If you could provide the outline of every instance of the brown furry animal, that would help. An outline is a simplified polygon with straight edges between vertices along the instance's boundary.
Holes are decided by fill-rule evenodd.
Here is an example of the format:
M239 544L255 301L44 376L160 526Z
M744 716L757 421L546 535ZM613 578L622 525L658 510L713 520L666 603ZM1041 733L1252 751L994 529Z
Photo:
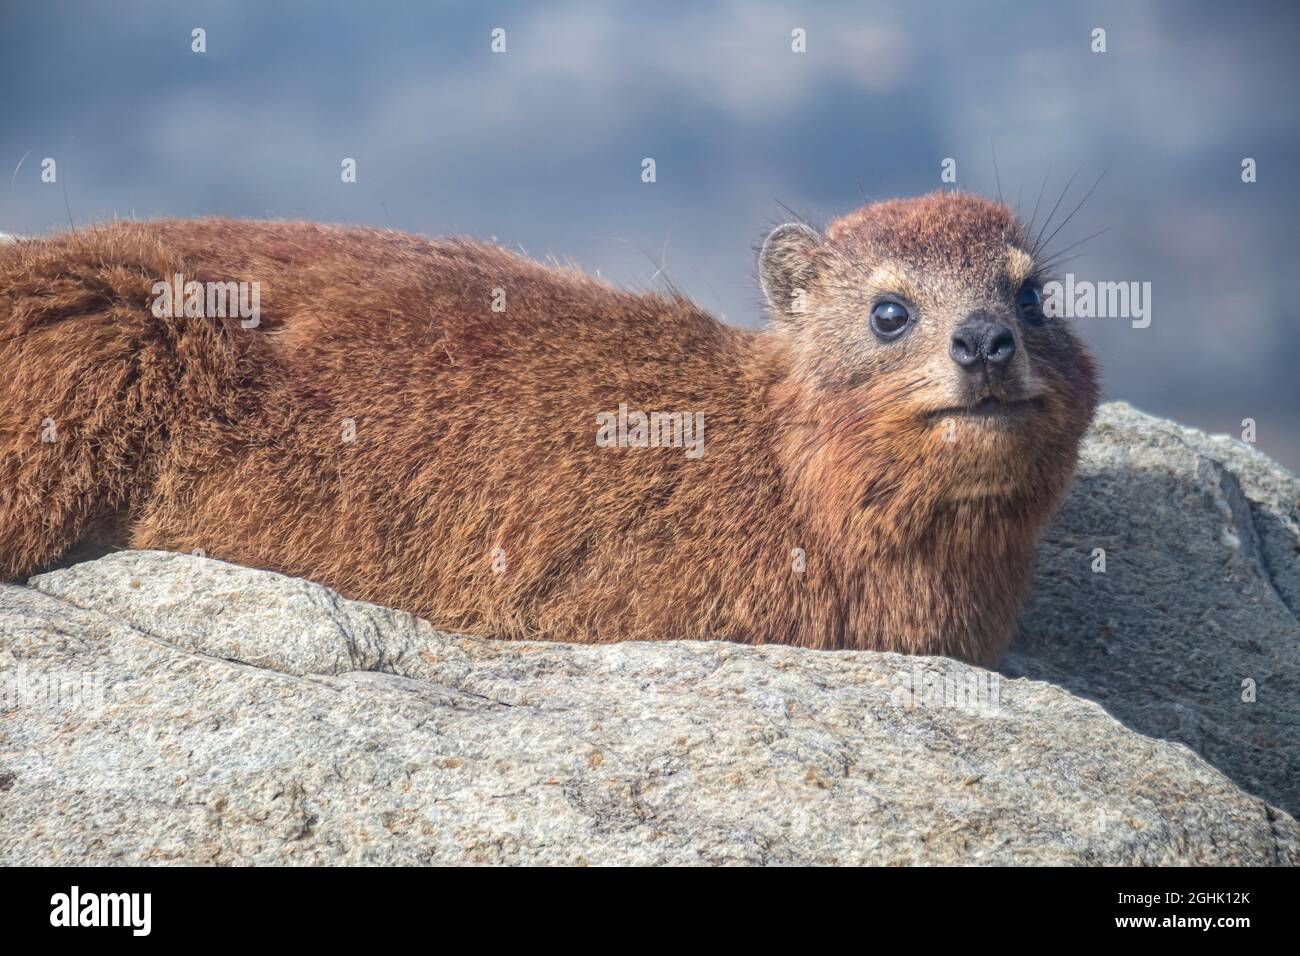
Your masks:
M316 580L355 598L406 609L448 629L488 636L594 642L686 638L939 654L990 664L1005 649L1031 578L1037 533L1062 497L1098 396L1093 364L1070 331L1034 304L1041 281L1024 231L1005 207L963 194L870 204L820 232L783 225L764 243L759 275L775 321L760 333L724 326L682 297L625 293L574 271L546 267L493 246L354 228L216 220L112 223L93 230L0 246L0 580L27 577L86 541L191 552ZM260 284L260 321L213 317L213 302L163 303L177 275L183 282Z

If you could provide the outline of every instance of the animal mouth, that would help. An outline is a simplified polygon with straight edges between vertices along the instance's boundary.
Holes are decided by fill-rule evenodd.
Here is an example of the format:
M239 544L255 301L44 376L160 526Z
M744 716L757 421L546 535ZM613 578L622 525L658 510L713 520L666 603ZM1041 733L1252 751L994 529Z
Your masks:
M926 417L933 420L948 417L957 417L980 420L1009 420L1023 417L1040 409L1042 403L1040 398L1006 399L995 396L986 396L975 403L968 405L946 407L928 413Z

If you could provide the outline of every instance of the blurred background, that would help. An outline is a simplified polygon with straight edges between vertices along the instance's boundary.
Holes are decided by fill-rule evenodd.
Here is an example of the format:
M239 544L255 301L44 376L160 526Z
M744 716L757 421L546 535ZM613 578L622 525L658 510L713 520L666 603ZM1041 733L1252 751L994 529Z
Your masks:
M111 217L228 215L361 223L431 234L464 233L568 261L629 287L655 287L666 277L721 318L750 327L763 321L754 275L754 243L790 209L823 222L870 200L940 189L941 162L955 158L959 188L1018 203L1027 218L1045 182L1040 221L1077 170L1058 222L1108 165L1102 184L1051 244L1056 250L1100 231L1065 268L1079 280L1151 282L1151 325L1136 329L1125 319L1074 320L1104 366L1106 395L1205 429L1241 436L1243 417L1257 421L1257 447L1300 470L1300 329L1297 325L1300 124L1296 124L1300 5L1293 2L919 2L547 3L82 2L0 0L0 232L40 234ZM58 183L41 182L43 158L57 159ZM340 181L343 157L357 160L357 182ZM1256 160L1258 182L1242 183L1241 162ZM656 159L657 182L640 181L645 157ZM491 32L505 29L506 53L491 53ZM205 30L207 53L191 51L193 29ZM806 32L806 54L790 50L795 28ZM1092 52L1095 28L1106 30L1106 53Z

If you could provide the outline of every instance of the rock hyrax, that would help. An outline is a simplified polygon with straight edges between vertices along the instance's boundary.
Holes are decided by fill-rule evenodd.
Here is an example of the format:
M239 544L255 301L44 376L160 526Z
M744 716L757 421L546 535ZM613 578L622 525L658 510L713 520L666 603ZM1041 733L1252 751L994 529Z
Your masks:
M868 205L819 231L797 223L778 227L763 243L758 272L772 322L759 332L726 326L680 295L624 292L570 269L549 267L488 244L310 224L216 220L121 222L46 239L0 244L0 579L22 578L89 544L192 552L322 582L348 596L408 610L448 629L486 636L587 642L699 639L948 655L988 665L1005 650L1032 576L1037 535L1063 496L1098 396L1094 365L1069 327L1042 312L1043 275L1025 231L1006 207L966 194L945 193Z

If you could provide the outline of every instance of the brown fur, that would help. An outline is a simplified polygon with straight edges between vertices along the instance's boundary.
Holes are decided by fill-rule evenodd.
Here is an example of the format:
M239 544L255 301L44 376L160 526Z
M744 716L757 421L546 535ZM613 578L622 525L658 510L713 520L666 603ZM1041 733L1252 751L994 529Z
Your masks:
M1005 649L1032 573L1036 534L1062 497L1097 397L1093 366L1076 339L1055 319L1036 329L1017 323L1011 302L1030 260L1022 231L1004 207L965 195L938 195L869 206L832 224L824 236L769 243L761 269L777 321L759 333L724 326L683 298L622 292L574 271L546 267L492 246L355 228L216 220L113 223L88 231L0 247L0 579L24 578L90 538L137 548L188 551L319 581L349 596L409 610L445 628L488 636L598 642L684 638L944 654L988 664ZM976 306L1008 317L1020 346L1016 386L1042 390L1033 421L1011 429L927 414L972 399L957 387L946 343L953 327ZM261 282L261 326L245 330L236 319L154 317L152 283L178 273L187 279ZM596 415L624 404L645 411L704 412L704 456L689 460L680 448L597 448ZM919 323L902 342L876 342L865 321L880 290L905 296L918 307ZM807 309L796 315L781 307L783 281L807 290ZM506 312L490 311L494 287L506 290ZM58 440L41 441L43 420L53 419ZM342 441L344 418L356 421L355 442ZM504 549L505 571L493 570L493 549ZM806 553L806 570L795 571L794 548Z

